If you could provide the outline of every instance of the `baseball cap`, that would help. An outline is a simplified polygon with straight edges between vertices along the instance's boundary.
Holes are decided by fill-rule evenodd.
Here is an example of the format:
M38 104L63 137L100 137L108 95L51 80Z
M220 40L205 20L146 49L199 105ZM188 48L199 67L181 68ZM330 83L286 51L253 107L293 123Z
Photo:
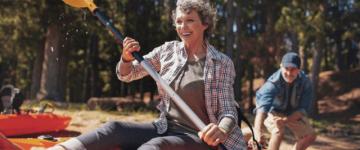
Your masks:
M293 52L289 52L285 54L282 59L281 63L283 67L295 67L299 69L300 69L301 63L300 57L299 57L297 53Z

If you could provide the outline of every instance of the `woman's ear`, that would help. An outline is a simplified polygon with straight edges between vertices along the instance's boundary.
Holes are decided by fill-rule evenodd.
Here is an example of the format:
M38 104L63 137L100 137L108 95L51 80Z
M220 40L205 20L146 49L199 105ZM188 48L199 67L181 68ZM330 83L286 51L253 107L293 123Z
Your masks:
M204 28L203 27L204 31L209 28L207 27L209 26L208 23L204 23L202 24Z

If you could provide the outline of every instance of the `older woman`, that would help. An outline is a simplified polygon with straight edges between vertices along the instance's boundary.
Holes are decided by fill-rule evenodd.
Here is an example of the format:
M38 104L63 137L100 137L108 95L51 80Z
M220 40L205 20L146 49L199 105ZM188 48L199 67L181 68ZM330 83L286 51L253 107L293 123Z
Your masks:
M161 113L159 119L151 123L136 123L114 122L108 123L95 131L72 139L64 143L60 144L63 148L74 149L106 149L110 147L118 146L122 149L139 149L143 150L168 149L174 150L181 149L208 149L215 148L222 142L227 149L234 149L238 150L247 148L240 129L237 125L237 119L236 102L234 101L233 84L235 75L233 63L230 58L218 51L211 45L207 41L209 35L214 26L215 18L215 10L206 2L199 0L178 0L176 10L173 11L173 19L176 30L181 41L175 41L167 42L155 49L144 57L160 74L163 79L164 79L207 126L202 129L198 129L182 111L176 104L172 102L171 98L159 88L161 96L161 102L158 107ZM120 80L127 82L141 78L149 74L134 60L131 53L135 51L140 51L140 44L134 39L128 37L123 40L123 50L121 59L116 69L116 72Z

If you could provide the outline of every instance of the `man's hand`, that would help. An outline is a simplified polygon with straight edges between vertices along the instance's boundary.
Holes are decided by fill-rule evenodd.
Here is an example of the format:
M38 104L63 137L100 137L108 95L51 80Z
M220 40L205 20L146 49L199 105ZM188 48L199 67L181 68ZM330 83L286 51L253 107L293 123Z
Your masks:
M254 129L255 138L256 140L262 147L266 145L267 144L266 141L263 131L260 129ZM257 148L255 141L252 140L254 139L250 138L250 140L248 142L248 147L254 150L258 149Z
M261 111L257 111L256 114L254 124L254 132L256 140L261 144L265 144L265 138L263 132L263 124L265 119L267 115L267 113ZM249 140L248 144L249 146L253 146L254 145L254 141L252 139L250 140Z
M273 120L274 120L275 125L278 127L282 127L286 124L287 120L287 118L286 117L282 117L274 116Z
M296 121L302 118L303 116L304 118L304 114L298 111L297 111L293 113L287 117L288 119L286 120L292 121Z
M225 141L228 135L226 133L223 129L219 128L219 126L213 123L210 123L200 131L198 133L199 138L209 145L212 146L216 146L221 143Z

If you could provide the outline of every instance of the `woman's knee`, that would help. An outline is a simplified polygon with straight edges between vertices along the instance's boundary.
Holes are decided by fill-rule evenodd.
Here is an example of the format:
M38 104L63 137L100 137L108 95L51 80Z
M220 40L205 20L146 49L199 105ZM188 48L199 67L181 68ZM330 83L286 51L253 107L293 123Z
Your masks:
M108 122L103 125L105 128L114 129L119 128L119 126L122 126L122 123L115 121L110 121Z
M127 129L125 129L126 127L126 125L124 123L115 121L112 121L105 123L103 126L98 129L98 131L99 131L106 134L106 133L111 134L111 133L115 133L124 132L122 131Z

